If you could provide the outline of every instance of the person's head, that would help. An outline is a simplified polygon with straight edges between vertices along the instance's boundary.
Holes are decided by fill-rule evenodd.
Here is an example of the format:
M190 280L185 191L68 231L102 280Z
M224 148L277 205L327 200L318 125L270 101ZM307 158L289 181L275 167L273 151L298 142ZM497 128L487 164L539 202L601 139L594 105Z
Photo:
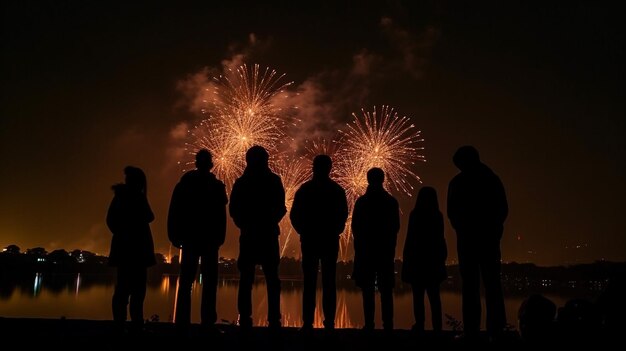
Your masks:
M250 148L246 153L246 162L248 167L257 169L258 168L264 168L268 167L269 155L265 148L261 146L255 145Z
M554 322L557 310L556 304L542 295L534 294L522 302L518 311L518 319L519 327L522 338L528 341L539 341L552 333L552 326Z
M212 157L211 153L206 149L201 149L196 153L195 160L195 164L197 169L202 170L208 170L212 169L213 166Z
M418 193L415 206L416 209L424 210L428 209L435 210L439 210L438 200L436 190L432 187L426 186L422 187Z
M380 168L378 168L374 167L376 168L371 168L367 173L367 180L369 185L375 187L381 187L383 186L384 178L384 171Z
M133 166L128 166L124 168L125 180L125 184L129 187L133 189L137 190L143 193L147 193L147 182L145 174L141 169Z
M314 158L313 163L313 175L316 177L328 177L332 168L332 162L331 158L327 155L318 155Z
M455 153L453 157L453 161L455 165L459 170L464 171L472 168L479 164L480 164L480 160L478 151L472 146L466 145L468 146L463 146L458 149Z

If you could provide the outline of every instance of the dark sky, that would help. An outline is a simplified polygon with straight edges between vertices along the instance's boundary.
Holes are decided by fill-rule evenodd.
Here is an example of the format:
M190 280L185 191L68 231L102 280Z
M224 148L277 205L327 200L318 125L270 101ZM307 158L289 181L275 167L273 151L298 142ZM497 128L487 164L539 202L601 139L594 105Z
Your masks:
M144 168L148 176L150 202L157 218L152 226L157 250L167 253L166 212L171 192L181 172L177 163L182 142L174 131L199 122L186 82L204 69L219 70L223 61L244 57L244 62L273 67L295 82L293 87L314 86L318 99L310 109L318 116L318 128L328 129L350 118L350 112L385 104L395 107L400 114L410 116L425 138L427 163L414 168L426 184L436 187L443 210L448 182L457 172L450 159L459 145L476 145L484 162L502 177L511 204L503 241L504 261L532 261L543 265L602 259L626 261L625 189L625 57L623 12L604 4L571 1L558 4L531 3L459 4L455 2L382 2L377 5L331 1L314 4L296 1L273 4L204 1L202 7L183 4L160 5L156 2L74 1L2 1L2 80L0 141L0 248L14 243L21 247L82 248L107 254L110 237L103 220L112 195L110 185L123 180L123 166L130 164ZM237 256L237 233L231 225L222 256ZM447 225L446 236L451 257L456 257L454 231ZM401 199L404 212L409 213L413 199ZM404 227L397 248L402 250Z

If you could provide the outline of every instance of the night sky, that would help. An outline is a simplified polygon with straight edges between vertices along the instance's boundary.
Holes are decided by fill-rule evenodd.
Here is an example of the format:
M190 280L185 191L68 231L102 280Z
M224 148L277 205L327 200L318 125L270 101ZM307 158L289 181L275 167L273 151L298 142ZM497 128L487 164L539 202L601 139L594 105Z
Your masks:
M241 62L258 63L286 74L301 94L303 124L295 139L310 135L327 136L351 118L350 113L386 104L412 119L423 135L427 163L414 167L425 184L436 187L444 214L448 181L457 173L451 157L459 145L476 145L484 162L500 175L508 194L510 210L503 240L503 260L551 265L598 260L626 260L625 183L625 37L623 12L603 4L571 2L557 4L486 4L406 1L364 5L359 2L313 4L297 1L273 4L204 1L202 7L179 3L163 6L159 2L73 1L36 2L2 1L2 84L0 129L0 248L15 243L23 249L42 246L49 250L81 248L107 254L111 236L103 221L112 196L111 185L123 180L123 167L130 164L143 168L148 178L148 195L157 219L151 224L157 250L167 254L166 216L171 192L181 174L182 132L200 121L193 83L202 72L217 72L224 66ZM236 257L238 233L231 222L221 256ZM456 257L455 234L446 219L446 237L451 259ZM415 198L402 197L403 224ZM401 254L406 226L402 226L397 253Z

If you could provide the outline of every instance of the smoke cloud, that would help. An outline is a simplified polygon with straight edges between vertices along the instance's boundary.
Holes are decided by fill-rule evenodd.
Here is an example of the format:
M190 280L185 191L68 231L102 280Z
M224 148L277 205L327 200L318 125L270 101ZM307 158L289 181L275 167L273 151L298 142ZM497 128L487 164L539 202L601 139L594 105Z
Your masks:
M384 52L376 52L368 48L363 48L352 55L351 66L313 73L302 82L291 85L286 93L290 98L277 98L272 102L284 111L288 111L288 118L294 122L289 125L287 132L291 142L285 143L290 150L303 151L306 140L321 139L331 140L337 137L337 131L351 118L351 113L381 102L371 103L370 98L372 89L378 84L386 79L400 75L421 79L427 66L432 50L440 35L436 27L428 27L419 33L415 33L403 28L390 17L384 17L380 19L379 28L389 48ZM271 49L272 43L270 39L261 40L252 32L244 45L237 43L231 44L228 49L228 56L215 67L207 67L186 77L177 83L177 88L182 94L180 105L199 118L206 118L207 101L211 100L215 85L212 78L235 70L249 60L251 56ZM180 143L183 136L182 130L187 129L200 120L184 122L173 127L170 138L173 143Z

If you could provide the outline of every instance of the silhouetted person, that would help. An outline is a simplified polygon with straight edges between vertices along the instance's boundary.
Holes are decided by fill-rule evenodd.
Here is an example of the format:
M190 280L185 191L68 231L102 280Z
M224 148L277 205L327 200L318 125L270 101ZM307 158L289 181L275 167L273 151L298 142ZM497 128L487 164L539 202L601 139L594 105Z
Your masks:
M551 343L555 332L554 323L557 310L556 306L553 302L542 295L536 294L524 300L519 309L518 314L519 327L521 336L523 340L530 344L539 346L541 344Z
M393 298L392 291L395 284L394 264L397 235L400 226L398 201L383 188L384 176L383 170L379 168L372 168L367 173L368 186L365 194L357 199L354 208L352 220L352 229L355 253L353 278L362 290L365 325L364 330L374 330L375 294L375 286L380 291L383 328L388 331L393 330Z
M329 177L332 166L332 159L326 155L317 155L313 161L313 178L302 185L296 192L290 214L291 223L300 236L304 279L303 304L303 330L309 330L313 328L314 316L316 301L316 285L319 265L321 260L323 294L324 328L329 329L334 329L334 324L336 308L336 265L339 249L339 236L343 232L348 215L348 207L344 189Z
M251 299L252 287L255 277L255 265L261 265L267 285L268 307L268 321L270 328L277 328L281 327L280 300L280 280L278 274L278 270L280 258L279 247L279 222L286 213L285 200L285 194L281 179L269 169L268 162L269 156L266 150L260 146L253 146L246 152L246 159L247 165L242 176L236 180L233 186L229 207L230 215L240 230L240 251L237 263L240 274L238 297L239 321L241 327L246 330L252 327L252 303Z
M601 340L597 337L600 330L602 319L597 307L589 300L580 298L576 298L567 301L565 305L558 309L557 318L557 324L559 331L561 342L568 346L579 346L582 344L586 345L592 343L597 346Z
M612 340L616 340L621 339L621 333L626 327L626 320L624 317L626 314L626 273L623 264L622 268L618 268L609 278L608 284L605 290L598 298L598 309L601 316L608 342L609 345Z
M503 232L503 224L508 214L508 206L504 187L498 176L493 171L480 161L478 152L473 146L463 146L457 150L453 158L454 163L461 172L452 179L449 185L447 203L447 213L451 223L457 234L457 245L460 271L462 282L462 305L464 329L466 336L475 337L480 329L481 312L480 289L480 280L482 275L485 292L487 319L487 329L493 336L498 334L505 328L506 320L501 282L501 259L500 242Z
M220 246L224 243L226 230L226 211L227 197L224 184L209 171L213 168L212 156L208 150L202 149L196 153L196 169L186 172L175 187L171 199L168 216L168 236L172 244L182 250L175 322L180 331L186 331L190 324L192 284L196 277L199 258L201 262L202 284L201 321L202 326L210 331L216 332L215 323L217 319L216 306L216 299L218 272L218 253Z
M440 295L440 285L447 277L445 262L447 257L447 249L444 235L443 216L439 209L436 190L431 187L423 187L419 191L414 208L410 215L406 239L403 254L402 280L412 285L414 315L415 319L414 331L420 333L424 330L425 313L424 308L424 293L427 293L431 309L433 330L439 333L442 329L442 311Z
M147 267L156 264L153 240L149 223L155 219L147 199L147 183L145 174L141 169L130 166L124 168L125 183L112 186L115 195L108 210L106 221L108 227L113 234L109 258L109 264L117 268L117 280L112 300L112 307L113 317L119 331L123 331L125 322L127 318L127 306L129 306L131 321L131 332L140 332L143 327L143 305L146 293L147 273Z

